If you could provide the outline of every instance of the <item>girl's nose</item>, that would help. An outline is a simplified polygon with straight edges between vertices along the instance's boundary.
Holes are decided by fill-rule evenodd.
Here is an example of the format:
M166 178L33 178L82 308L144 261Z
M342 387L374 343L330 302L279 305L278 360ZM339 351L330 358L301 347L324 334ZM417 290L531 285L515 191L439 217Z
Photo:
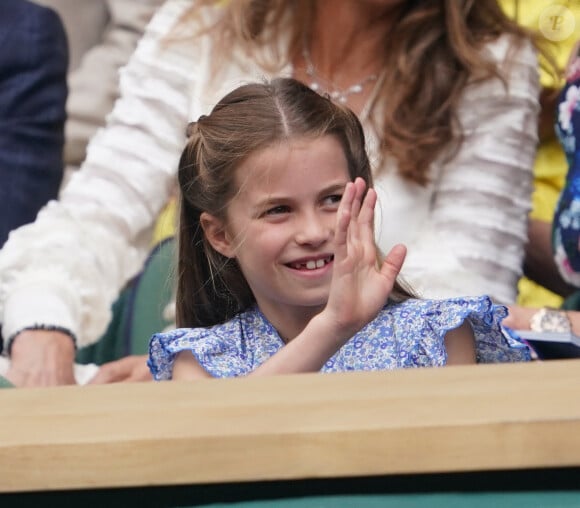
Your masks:
M327 218L320 217L316 214L310 214L304 217L297 225L296 241L300 244L307 245L318 246L328 241L332 235L332 224L335 223Z

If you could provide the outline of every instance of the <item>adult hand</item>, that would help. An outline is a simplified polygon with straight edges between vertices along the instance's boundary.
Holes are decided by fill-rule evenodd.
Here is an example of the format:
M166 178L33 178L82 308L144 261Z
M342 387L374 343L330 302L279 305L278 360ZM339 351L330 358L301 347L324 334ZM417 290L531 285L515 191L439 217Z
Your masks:
M12 343L11 352L11 365L5 377L15 386L22 387L50 386L75 384L73 369L75 354L74 344L70 336L62 332L42 330L26 330L17 335Z
M530 330L530 318L540 309L528 307L524 307L517 305L508 305L508 316L502 321L502 325L515 330Z
M152 381L153 379L147 364L148 355L132 356L128 356L118 360L103 364L93 379L88 384L103 384L121 382L129 382Z
M337 214L337 227L335 233L335 246L333 274L326 311L331 313L339 327L350 336L372 320L386 303L407 254L404 245L397 245L389 253L380 266L378 262L373 225L374 212L377 196L374 189L369 189L363 201L362 197L366 187L365 181L358 177L354 183L347 184Z

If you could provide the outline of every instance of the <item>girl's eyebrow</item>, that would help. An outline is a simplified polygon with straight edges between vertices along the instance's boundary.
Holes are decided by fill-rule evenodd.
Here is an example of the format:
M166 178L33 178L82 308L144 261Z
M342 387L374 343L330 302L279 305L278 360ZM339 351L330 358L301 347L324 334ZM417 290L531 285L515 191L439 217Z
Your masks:
M337 192L343 192L348 181L343 181L345 182L341 182L333 184L326 188L326 189L322 190L320 194L327 194Z
M264 208L269 206L275 204L291 201L294 197L290 195L268 195L267 197L260 201L256 203L255 208ZM348 181L346 180L343 182L339 182L331 184L321 190L317 195L320 196L336 193L342 193Z

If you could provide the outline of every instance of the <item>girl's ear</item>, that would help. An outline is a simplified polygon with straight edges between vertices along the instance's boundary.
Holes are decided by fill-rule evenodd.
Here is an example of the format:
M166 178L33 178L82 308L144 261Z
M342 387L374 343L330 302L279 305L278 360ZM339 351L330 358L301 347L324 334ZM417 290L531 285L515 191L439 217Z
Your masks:
M224 256L230 258L234 258L235 254L233 245L229 238L223 220L220 219L206 212L202 212L200 216L200 223L206 238L214 250L215 250Z

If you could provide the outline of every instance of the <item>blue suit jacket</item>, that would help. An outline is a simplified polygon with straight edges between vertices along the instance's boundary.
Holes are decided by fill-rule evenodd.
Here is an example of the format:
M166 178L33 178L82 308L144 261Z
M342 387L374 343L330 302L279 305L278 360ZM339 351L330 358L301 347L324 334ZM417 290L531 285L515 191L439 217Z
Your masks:
M54 11L26 0L0 0L0 247L4 244L9 232L16 227L34 220L39 209L50 200L57 197L63 174L63 157L65 106L67 95L68 42L62 22Z

